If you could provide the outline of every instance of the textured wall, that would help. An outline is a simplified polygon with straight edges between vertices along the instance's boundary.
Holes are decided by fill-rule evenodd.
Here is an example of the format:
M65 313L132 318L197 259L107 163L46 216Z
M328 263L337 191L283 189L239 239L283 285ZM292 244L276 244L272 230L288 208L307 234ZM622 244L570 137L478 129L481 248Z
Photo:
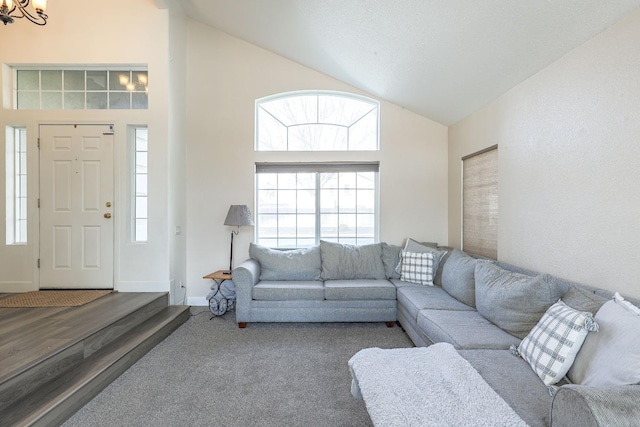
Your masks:
M640 297L640 265L636 250L640 235L640 139L640 43L640 9L510 91L494 102L453 126L449 129L449 243L457 247L460 243L460 157L488 146L499 143L500 213L498 255L499 260Z

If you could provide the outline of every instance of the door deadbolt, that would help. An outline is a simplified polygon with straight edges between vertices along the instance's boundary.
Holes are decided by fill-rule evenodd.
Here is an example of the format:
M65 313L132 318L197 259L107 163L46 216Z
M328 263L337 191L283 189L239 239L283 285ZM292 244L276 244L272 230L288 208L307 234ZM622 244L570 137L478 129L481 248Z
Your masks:
M104 218L110 219L112 215L110 214L112 213L105 213L104 216Z
M112 205L112 203L108 201L108 202L105 203L106 208L107 207L111 207Z

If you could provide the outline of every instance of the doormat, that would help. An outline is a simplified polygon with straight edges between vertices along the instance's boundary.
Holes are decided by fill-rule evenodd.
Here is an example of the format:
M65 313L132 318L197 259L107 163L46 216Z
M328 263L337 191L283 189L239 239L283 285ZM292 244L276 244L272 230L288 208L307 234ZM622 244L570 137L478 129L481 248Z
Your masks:
M73 307L80 306L97 299L112 292L111 290L46 290L44 291L35 291L17 294L1 299L0 300L0 308L26 308L49 307Z

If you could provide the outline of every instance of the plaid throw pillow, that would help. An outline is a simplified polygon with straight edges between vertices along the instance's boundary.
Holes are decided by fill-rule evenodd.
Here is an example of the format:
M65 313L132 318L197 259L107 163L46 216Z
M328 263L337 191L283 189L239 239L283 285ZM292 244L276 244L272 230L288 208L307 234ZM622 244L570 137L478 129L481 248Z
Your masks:
M420 253L406 251L402 250L401 255L402 259L401 266L401 275L400 279L403 281L415 283L423 285L428 285L433 286L434 270L433 272L434 260L434 254L430 252Z
M568 306L560 300L549 308L537 324L518 346L517 350L512 346L513 352L528 362L532 368L547 386L555 384L561 380L569 370L589 331L598 331L598 326L591 313L578 311Z

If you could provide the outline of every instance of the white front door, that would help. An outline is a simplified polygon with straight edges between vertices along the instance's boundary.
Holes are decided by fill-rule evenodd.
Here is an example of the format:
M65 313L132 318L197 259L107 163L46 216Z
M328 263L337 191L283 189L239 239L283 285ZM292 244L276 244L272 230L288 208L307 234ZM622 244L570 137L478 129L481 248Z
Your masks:
M114 288L114 218L114 168L113 125L40 125L40 288L109 289Z

